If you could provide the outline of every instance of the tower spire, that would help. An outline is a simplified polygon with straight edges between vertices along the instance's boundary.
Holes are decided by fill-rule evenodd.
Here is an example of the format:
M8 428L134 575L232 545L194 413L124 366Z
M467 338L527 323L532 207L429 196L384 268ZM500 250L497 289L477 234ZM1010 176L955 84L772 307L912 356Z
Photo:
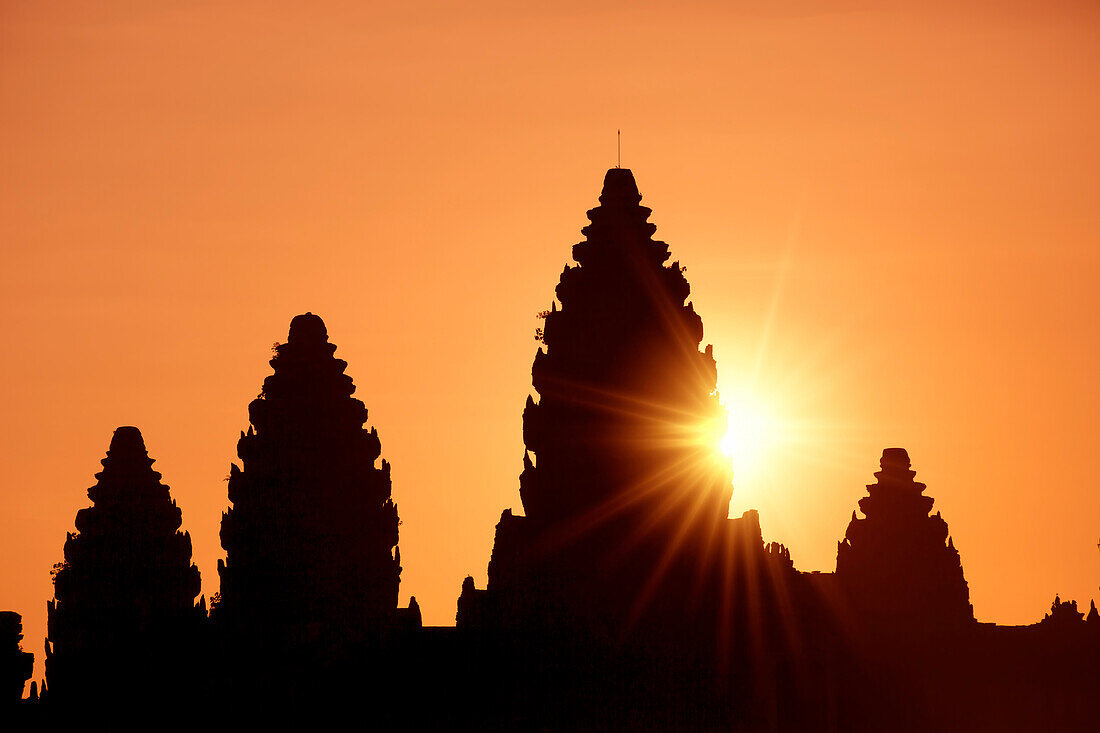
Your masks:
M325 654L338 654L342 646L369 640L372 630L386 626L396 614L400 561L394 552L398 536L398 514L391 497L390 467L384 459L376 466L382 448L376 430L363 428L368 414L363 402L353 397L355 386L345 371L348 363L336 357L323 320L310 312L292 319L286 343L278 345L260 396L249 405L250 430L237 443L242 466L231 465L228 490L232 507L222 517L221 538L228 557L219 566L222 593L216 616L220 622L263 650L299 650L310 645Z
M837 578L848 594L853 605L874 628L908 624L914 628L930 628L973 622L973 613L959 555L948 532L947 522L938 514L929 516L934 499L923 494L926 485L916 481L907 450L900 448L888 448L883 451L875 484L867 485L868 495L858 501L865 518L853 517L846 531L846 540L838 547Z
M64 546L64 561L54 574L54 599L48 603L48 637L45 667L51 696L67 705L77 700L106 699L120 679L133 678L144 694L159 697L185 694L194 637L206 613L193 601L200 591L200 573L193 563L190 534L181 530L182 514L156 470L137 427L123 426L115 430L95 486L87 490L93 506L77 511L75 522L77 533L69 533ZM144 655L147 648L161 649L163 656L154 658Z
M502 515L489 572L489 592L519 593L533 615L524 621L539 624L546 609L562 603L574 613L631 624L635 603L648 604L646 625L674 610L660 604L682 595L662 583L675 577L691 577L703 548L683 537L712 537L726 530L732 488L729 463L698 435L724 415L716 394L716 366L710 350L699 350L703 324L687 298L691 289L665 243L657 240L630 168L607 169L598 206L590 210L583 240L572 248L575 265L566 265L555 291L560 308L546 311L543 343L532 366L532 385L539 398L529 397L523 412L525 457L519 492L526 516ZM604 582L611 572L616 576L615 588ZM538 596L546 588L554 588L551 598ZM475 604L472 587L463 595Z

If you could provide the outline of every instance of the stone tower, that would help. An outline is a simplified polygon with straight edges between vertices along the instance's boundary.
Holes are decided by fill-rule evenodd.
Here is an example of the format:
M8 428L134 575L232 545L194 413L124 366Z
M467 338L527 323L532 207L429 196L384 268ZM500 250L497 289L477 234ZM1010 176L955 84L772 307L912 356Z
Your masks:
M657 625L672 607L681 608L689 575L698 584L705 565L704 545L720 548L734 527L727 519L732 489L729 459L717 449L726 416L716 393L716 366L709 346L701 352L702 323L687 299L690 289L679 263L671 262L668 245L655 239L631 170L615 168L606 173L599 206L589 211L584 240L572 248L577 266L566 265L537 339L543 344L535 356L531 379L538 398L529 397L523 415L524 465L519 484L524 517L505 510L498 526L489 572L488 596L466 582L460 606L461 621L471 623L491 615L495 625L568 624L579 617L611 629L648 616Z
M854 512L844 540L838 544L836 580L861 619L878 628L923 630L963 625L973 621L973 613L959 555L948 535L948 526L939 513L930 515L934 499L923 495L926 485L916 481L907 452L899 447L883 450L880 470L874 474L878 482L867 486L869 494L858 502L865 517L859 519Z
M214 619L233 639L265 654L306 649L327 658L389 626L396 615L400 569L397 509L391 498L390 464L375 465L382 449L376 430L363 428L368 414L363 402L352 397L355 387L345 371L348 363L335 357L322 318L307 312L292 319L287 342L276 346L271 365L275 373L266 378L260 396L249 405L250 426L237 443L242 466L231 465L228 489L232 507L223 516L220 536L228 558L219 565L221 592Z
M55 600L48 603L48 629L46 673L51 703L64 704L120 694L124 678L130 694L174 695L173 682L188 675L187 662L205 615L205 601L194 604L201 587L198 568L191 562L192 548L190 534L180 531L182 514L149 458L139 429L122 426L115 431L96 485L87 490L93 505L78 511L75 523L78 533L69 533L64 548L64 560L54 575Z

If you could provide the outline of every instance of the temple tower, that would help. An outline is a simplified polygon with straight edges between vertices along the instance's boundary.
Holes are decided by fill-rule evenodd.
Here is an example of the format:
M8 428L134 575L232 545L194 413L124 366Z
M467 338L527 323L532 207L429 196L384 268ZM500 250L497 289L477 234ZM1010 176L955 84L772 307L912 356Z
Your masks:
M854 512L844 540L838 544L837 579L859 617L875 627L890 629L907 628L917 630L959 626L973 621L973 613L959 555L948 535L948 526L938 512L930 516L934 499L923 495L926 485L916 481L907 452L900 448L888 448L883 451L876 483L867 486L869 494L858 502L865 517L859 519Z
M328 657L390 625L396 615L400 569L397 510L391 498L390 464L374 465L382 449L376 430L363 428L368 414L363 402L352 397L355 388L344 361L336 358L322 319L308 312L292 319L287 342L276 346L271 365L275 373L266 378L260 396L249 404L250 428L241 434L237 450L243 465L231 465L228 489L232 507L223 516L220 536L228 557L219 567L222 588L214 617L228 635L262 654L304 649Z
M532 522L549 525L573 521L581 515L644 511L661 504L681 517L695 512L710 520L725 520L732 490L728 460L716 466L712 460L725 416L716 396L716 365L709 346L701 353L702 322L687 299L690 289L679 263L665 264L671 255L667 244L651 239L657 227L647 221L651 210L639 204L641 198L630 170L617 168L607 171L599 206L587 212L592 223L582 229L587 238L572 248L578 267L566 266L555 292L562 308L553 303L545 318L542 341L532 369L532 382L540 400L529 399L524 414L524 444L537 461L526 458L520 492L526 515ZM653 481L654 471L664 471L666 479Z
M92 700L103 702L126 689L126 694L167 696L183 692L173 686L190 672L186 664L205 615L205 601L194 604L200 589L199 569L191 562L192 548L190 534L180 531L182 514L149 458L139 429L122 426L115 431L96 485L87 490L93 506L78 510L75 523L78 533L69 533L64 548L65 561L57 567L54 577L55 600L49 602L46 677L52 705Z
M609 169L597 207L589 211L584 240L572 247L577 266L566 265L537 339L542 343L532 366L532 381L539 398L529 397L523 415L524 465L519 484L524 517L505 510L499 523L489 572L488 597L466 582L459 614L469 623L495 615L495 624L570 623L562 620L586 615L615 627L644 614L658 619L662 603L680 608L688 587L670 588L674 578L701 580L704 546L717 551L729 531L728 507L732 492L730 462L717 448L726 419L716 391L716 367L710 346L701 352L702 323L687 299L690 289L678 262L671 262L668 244L653 239L654 230L630 169Z

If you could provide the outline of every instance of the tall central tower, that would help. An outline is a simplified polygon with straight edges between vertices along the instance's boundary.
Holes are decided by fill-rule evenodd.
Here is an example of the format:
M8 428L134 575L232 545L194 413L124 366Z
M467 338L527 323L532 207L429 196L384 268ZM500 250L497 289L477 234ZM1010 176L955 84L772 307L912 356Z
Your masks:
M531 377L539 398L529 397L522 417L526 451L519 489L525 517L505 510L498 527L489 573L488 594L480 594L467 582L460 605L459 622L528 626L569 624L580 618L606 628L620 627L642 618L661 619L672 605L681 608L692 585L701 585L707 550L717 549L729 529L728 508L732 490L730 462L717 448L726 417L716 391L716 366L709 346L701 352L702 323L687 298L690 288L677 261L671 263L668 245L653 239L654 230L630 169L609 169L597 207L589 211L584 240L572 248L577 266L566 265L556 289L557 301L542 315L545 319Z
M607 171L599 206L587 212L591 223L581 231L587 238L572 248L579 267L566 266L555 292L562 309L555 303L545 317L543 340L546 348L536 354L531 376L540 401L529 400L524 413L524 441L537 462L527 461L521 479L521 497L528 519L539 524L574 523L580 516L595 520L661 507L682 520L689 513L703 520L725 519L732 490L728 463L715 465L716 431L724 422L716 391L716 366L709 347L701 353L702 322L687 299L690 289L679 263L665 264L670 257L668 245L651 237L655 232L630 170L617 168Z

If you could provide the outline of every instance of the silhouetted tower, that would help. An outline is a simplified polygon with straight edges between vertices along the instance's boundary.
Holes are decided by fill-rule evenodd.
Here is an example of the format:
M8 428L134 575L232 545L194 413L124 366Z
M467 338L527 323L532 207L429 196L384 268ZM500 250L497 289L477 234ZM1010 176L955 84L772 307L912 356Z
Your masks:
M537 465L527 458L521 480L521 499L529 520L550 525L609 508L648 512L652 505L669 505L680 516L697 511L708 518L726 519L732 489L728 464L699 466L714 455L725 422L716 392L717 372L710 345L701 353L702 322L687 299L690 289L678 261L666 266L670 254L667 244L651 239L656 227L647 221L651 209L644 207L629 169L610 169L606 176L599 206L587 213L592 223L581 230L587 239L572 248L579 267L566 266L556 289L561 311L555 302L545 319L542 341L547 349L537 352L531 378L541 400L529 399L524 412L524 438L528 451L537 457ZM665 480L652 481L654 468L668 473Z
M228 558L219 565L221 588L215 618L225 631L244 643L269 653L306 648L331 655L392 623L396 612L400 569L397 510L391 498L390 465L374 466L382 448L376 430L363 428L368 413L362 402L351 396L355 389L344 361L336 358L322 319L308 312L292 319L287 343L276 346L271 365L275 373L265 379L261 395L249 405L250 426L237 443L243 469L231 465L228 490L233 507L222 516L221 539Z
M939 514L929 516L934 499L923 495L926 485L915 481L907 452L899 447L883 450L880 471L876 472L877 483L868 486L869 495L858 502L866 518L858 518L854 512L844 540L838 544L836 578L862 619L878 627L920 630L964 625L973 621L973 613L959 555L948 535L948 525Z
M602 616L612 625L665 603L681 607L684 599L664 586L673 576L684 577L682 561L698 555L704 542L721 548L732 490L729 460L717 448L726 419L716 392L716 367L710 347L699 351L703 324L687 299L690 289L678 262L669 263L669 246L652 238L655 230L629 169L611 169L606 173L599 206L589 211L584 241L572 247L577 266L566 265L556 289L556 298L537 337L545 346L536 353L531 375L539 401L529 397L523 415L525 453L519 491L526 516L505 511L498 526L487 589L498 601L480 601L470 581L464 586L463 617L469 621L487 613L504 615L497 622L527 624L540 615L551 625L577 614ZM697 562L689 574L697 581L701 571ZM496 612L478 608L495 603Z
M12 611L1 611L0 616L0 684L3 688L0 692L0 707L21 700L24 685L33 672L33 654L21 651L20 642L23 637L22 630L21 615Z
M96 485L87 490L93 505L78 511L75 523L78 533L69 533L64 548L65 561L54 575L55 600L49 602L46 674L51 704L67 704L94 699L101 703L124 693L140 698L151 693L159 697L183 693L172 684L188 674L187 666L205 611L205 601L194 604L201 587L199 569L191 562L192 546L189 534L181 531L181 512L149 459L140 431L134 427L119 427L114 434Z

